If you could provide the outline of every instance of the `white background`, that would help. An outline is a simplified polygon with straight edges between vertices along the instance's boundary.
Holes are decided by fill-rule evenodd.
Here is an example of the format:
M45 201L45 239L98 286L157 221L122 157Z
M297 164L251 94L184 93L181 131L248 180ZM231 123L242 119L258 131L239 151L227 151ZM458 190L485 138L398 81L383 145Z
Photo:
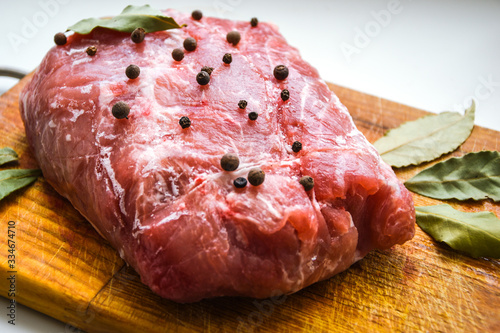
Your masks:
M53 46L53 35L83 18L116 15L128 4L150 4L157 9L172 8L189 12L200 8L205 15L245 20L254 17L277 24L289 43L299 48L303 57L314 66L325 80L388 99L434 112L449 110L462 112L469 105L472 97L477 101L476 124L500 131L500 1L490 0L358 0L354 1L300 0L285 1L255 0L158 1L36 0L1 1L0 67L7 67L29 72L37 66L48 49ZM7 324L6 312L7 300L0 297L0 332L70 332L64 324L24 307L18 306L15 328ZM0 78L0 93L9 89L17 80Z

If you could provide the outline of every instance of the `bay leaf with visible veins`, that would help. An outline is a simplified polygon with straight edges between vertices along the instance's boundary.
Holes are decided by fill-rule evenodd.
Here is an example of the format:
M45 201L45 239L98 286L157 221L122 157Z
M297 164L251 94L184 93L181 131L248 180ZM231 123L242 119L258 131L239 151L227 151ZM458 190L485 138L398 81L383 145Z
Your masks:
M87 34L97 27L101 27L123 32L131 32L139 27L143 28L146 32L153 32L176 28L182 28L173 18L166 16L160 11L152 8L149 5L139 6L128 5L119 15L108 18L90 18L82 20L71 26L67 29L80 34Z
M475 104L473 100L471 107L467 109L463 115L456 112L443 112L439 114L426 116L416 120L405 123L398 127L387 132L385 136L376 141L374 145L384 161L394 167L402 167L410 165L414 165L433 160L444 154L451 152L461 145L469 136L474 125L475 111Z
M495 201L500 201L500 152L496 151L482 151L467 154L461 157L448 159L422 171L404 183L409 190L428 197L437 199L480 200L490 198Z
M417 224L427 233L437 241L444 242L454 249L465 253L475 258L482 257L500 258L500 220L493 213L489 212L466 213L454 209L448 205L444 204L440 205L421 207L415 207L416 211Z
M0 165L6 164L6 163L18 160L19 157L18 156L16 152L12 149L8 147L3 147L5 148L0 149Z
M39 169L9 169L0 171L0 200L15 191L19 189L28 185L36 180L38 176L43 175Z

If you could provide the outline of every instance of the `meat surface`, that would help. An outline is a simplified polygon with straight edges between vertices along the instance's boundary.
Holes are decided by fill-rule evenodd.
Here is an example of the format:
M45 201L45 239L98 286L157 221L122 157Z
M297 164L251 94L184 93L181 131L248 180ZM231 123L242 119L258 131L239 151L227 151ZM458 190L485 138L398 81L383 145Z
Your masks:
M128 34L98 28L88 35L71 35L66 45L52 47L19 98L28 140L47 181L73 204L139 273L144 283L161 296L179 302L191 302L215 296L247 296L259 298L291 293L342 271L374 249L385 249L413 238L415 217L412 198L388 165L383 162L374 148L356 128L348 112L316 72L284 38L273 24L263 23L251 28L250 23L205 17L196 22L187 14L167 11L183 28L147 34L143 43L134 44ZM254 166L265 171L265 183L240 189L233 185L234 178L245 177ZM174 48L181 48L186 37L194 37L198 44L195 51L186 52L183 61L174 61L171 54ZM241 159L238 169L230 172L221 170L220 159L226 153L234 153ZM127 102L131 109L128 119L116 119L111 112L112 106L119 101ZM214 67L209 84L201 86L195 77L203 66ZM290 76L281 82L273 77L273 68L281 64L288 66ZM124 75L129 64L140 66L140 76L132 81ZM241 40L235 47L226 41L226 34L233 29L240 32ZM307 192L298 180L305 175L313 177L316 186ZM190 117L191 127L184 129L178 124L182 116ZM302 142L303 149L295 154L291 148L294 141ZM92 44L98 48L95 56L88 56L85 49ZM279 95L284 88L290 91L290 99L284 102ZM232 64L222 63L224 53L232 53ZM258 112L257 121L248 120L248 112ZM240 100L249 102L245 110L237 107Z

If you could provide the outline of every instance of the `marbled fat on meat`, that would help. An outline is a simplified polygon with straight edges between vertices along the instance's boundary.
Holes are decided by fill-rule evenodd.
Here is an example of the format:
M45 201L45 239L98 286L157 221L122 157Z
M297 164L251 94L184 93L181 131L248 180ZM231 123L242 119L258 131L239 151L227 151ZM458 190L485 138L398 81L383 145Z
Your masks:
M135 44L129 39L131 35L98 28L88 35L71 35L66 45L52 47L19 98L28 140L47 181L73 204L140 274L143 282L161 296L180 302L190 302L209 297L235 295L262 298L283 293L291 293L346 269L373 249L385 249L413 238L415 217L411 196L361 133L356 129L348 112L316 72L282 36L274 25L260 22L256 28L248 23L205 17L196 22L187 14L167 11L179 24L187 23L187 27L147 34L143 43ZM235 177L246 177L250 169L258 166L266 172L263 185L238 189L232 184ZM199 45L179 62L172 60L172 50L181 47L186 37L194 37ZM222 171L219 160L226 152L239 155L240 165L235 172ZM115 119L110 110L117 101L126 101L131 109L128 119ZM199 86L195 76L203 66L214 67L209 85ZM273 76L274 66L285 64L291 73L285 81L278 81ZM125 70L131 63L140 66L140 76L133 81L126 77ZM313 176L315 188L307 193L298 180L305 175ZM235 46L226 42L226 34L233 29L241 33L241 41ZM191 119L191 127L182 129L178 121L184 115ZM300 141L304 148L296 154L290 149L294 141ZM279 95L285 87L290 93L290 99L284 102ZM87 55L86 50L91 44L97 47L96 56ZM224 53L232 53L231 65L222 63ZM259 112L258 120L250 121L247 115L251 111ZM249 103L244 111L239 108L238 102L243 99Z

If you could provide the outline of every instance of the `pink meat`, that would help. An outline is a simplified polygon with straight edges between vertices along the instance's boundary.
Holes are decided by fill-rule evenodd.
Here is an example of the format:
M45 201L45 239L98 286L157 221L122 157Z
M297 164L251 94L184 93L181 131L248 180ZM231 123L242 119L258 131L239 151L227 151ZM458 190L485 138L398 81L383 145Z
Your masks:
M361 133L356 129L348 112L316 72L282 36L273 24L261 23L253 29L249 23L204 17L200 22L176 11L166 11L180 23L187 23L185 28L147 34L144 42L135 45L127 34L97 28L89 35L72 35L65 46L52 47L21 95L21 110L29 142L48 182L72 203L139 273L144 283L161 296L180 302L193 302L207 297L237 295L261 298L283 293L291 293L346 269L373 249L384 249L411 239L414 233L414 210L411 196ZM261 186L238 189L232 184L235 177L246 177L250 168L260 166L267 175ZM170 53L188 37L193 37L199 42L195 51L186 53L183 61L175 62ZM227 152L238 154L241 164L235 172L222 171L220 158ZM132 107L128 119L115 119L110 110L117 101L125 101ZM209 85L200 86L194 78L203 66L214 67ZM277 81L273 76L274 66L285 64L291 73L285 81ZM125 75L125 67L137 64L141 70L139 78L130 81ZM315 188L307 193L298 181L305 174L315 179ZM240 31L241 41L237 46L227 43L225 34L232 30ZM193 124L183 130L178 122L181 116L188 116ZM290 149L294 140L303 143L303 150L296 154ZM284 87L290 91L290 100L283 102L279 94ZM97 54L91 58L85 51L90 44L97 46ZM231 53L233 60L229 66L221 62L224 53ZM238 109L238 102L243 99L249 101L246 110ZM257 111L259 119L250 122L247 113Z

